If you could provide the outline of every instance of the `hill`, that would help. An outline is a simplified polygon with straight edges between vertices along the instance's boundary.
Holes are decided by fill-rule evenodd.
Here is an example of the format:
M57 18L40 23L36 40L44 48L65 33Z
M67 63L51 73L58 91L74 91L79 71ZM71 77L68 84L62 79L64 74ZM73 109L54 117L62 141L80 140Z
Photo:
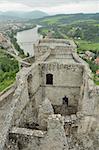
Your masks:
M40 11L33 11L29 12L17 11L8 11L6 12L0 12L0 19L1 17L3 20L3 16L5 18L9 18L13 19L17 18L24 19L34 19L41 18L47 16L48 16L48 14L44 12Z
M98 43L99 41L99 13L95 14L74 14L66 15L62 14L62 15L49 16L38 20L38 19L32 21L43 26L43 28L39 30L41 31L43 35L47 35L46 34L49 30L53 31L51 30L55 31L53 36L55 37L53 38L65 38L67 37L75 39L79 39L93 42Z
M5 22L11 20L16 21L17 20L21 20L19 21L23 20L19 17L10 16L6 15L0 14L0 22L5 21Z
M49 25L47 26L52 25L62 25L71 24L72 22L72 24L76 22L77 23L78 22L82 22L89 21L87 22L91 21L89 22L95 22L99 23L99 13L93 14L86 14L81 13L77 14L62 14L51 16L45 17L42 19L36 20L32 20L33 22L37 22L42 25Z

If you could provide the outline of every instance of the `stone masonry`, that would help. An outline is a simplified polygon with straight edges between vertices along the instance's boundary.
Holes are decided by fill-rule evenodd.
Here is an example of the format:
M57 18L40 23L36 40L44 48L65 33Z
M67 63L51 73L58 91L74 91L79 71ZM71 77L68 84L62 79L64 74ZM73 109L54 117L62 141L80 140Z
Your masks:
M82 60L77 54L76 49L76 45L70 40L67 41L62 39L42 39L35 46L35 61L31 66L26 68L24 66L17 75L16 80L15 86L7 91L7 93L3 93L0 98L0 150L99 150L99 86L95 85L92 79L92 74L87 63Z

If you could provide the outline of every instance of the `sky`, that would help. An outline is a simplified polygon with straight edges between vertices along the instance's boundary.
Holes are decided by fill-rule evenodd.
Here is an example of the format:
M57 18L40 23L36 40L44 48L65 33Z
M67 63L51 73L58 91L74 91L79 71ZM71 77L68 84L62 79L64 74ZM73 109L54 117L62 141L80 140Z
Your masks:
M94 13L99 12L99 0L0 0L0 11L25 11L40 10L48 13L49 14L56 14L63 13L67 14L74 13Z

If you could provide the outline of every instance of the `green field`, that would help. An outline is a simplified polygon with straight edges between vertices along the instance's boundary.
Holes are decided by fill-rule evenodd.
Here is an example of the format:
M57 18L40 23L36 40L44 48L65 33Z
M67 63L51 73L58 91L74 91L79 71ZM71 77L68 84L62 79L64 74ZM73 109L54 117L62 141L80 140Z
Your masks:
M69 16L63 16L63 18L60 14L60 16L55 15L57 16L54 16L50 18L51 17L46 18L41 21L42 24L46 24L50 25L61 24L60 20L63 19L65 20L69 18Z
M79 54L80 53L84 53L86 51L91 51L97 53L99 52L99 43L90 42L90 41L79 40L75 40L76 45L77 43L78 49Z

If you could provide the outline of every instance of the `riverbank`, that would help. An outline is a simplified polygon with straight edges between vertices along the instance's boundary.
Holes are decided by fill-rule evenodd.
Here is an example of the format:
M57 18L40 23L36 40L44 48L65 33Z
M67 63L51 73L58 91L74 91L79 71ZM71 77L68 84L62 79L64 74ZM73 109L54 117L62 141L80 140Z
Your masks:
M29 26L21 27L18 29L13 30L14 35L17 35L18 32L22 32L23 31L32 29L36 27L38 25L33 25Z
M19 29L11 30L8 32L7 33L7 34L10 39L12 49L14 52L14 48L18 53L17 54L22 58L28 57L29 55L29 53L25 53L24 51L25 50L21 48L20 44L18 44L17 38L17 34L25 31L32 30L34 28L36 28L36 25L33 25L29 26L22 27Z
M19 70L19 66L18 62L16 58L17 57L17 58L22 57L22 61L24 57L25 58L26 58L27 54L25 50L22 51L22 49L19 44L17 39L17 35L15 37L15 34L11 32L10 33L12 37L10 37L11 42L10 45L11 43L11 48L7 50L0 49L0 67L1 65L0 72L0 92L4 91L7 88L12 85L15 81L16 74ZM31 42L31 43L32 48L34 43L35 45L35 43L40 37L40 35L38 33L38 28L40 27L36 26L35 28L23 31L18 32L17 34L21 34L23 35L21 36L25 37L26 42ZM30 54L34 55L34 49L29 49ZM11 55L10 54L11 51L11 54L15 55L16 57L14 57ZM18 55L14 52L16 51L18 51ZM25 54L22 53L25 52ZM8 51L9 53L6 52ZM32 36L32 40L31 38ZM13 44L13 48L12 46ZM30 46L30 43L29 44ZM15 48L15 51L14 50Z
M42 34L41 36L38 32L38 29L41 27L37 25L35 28L27 30L20 32L18 32L16 37L17 41L18 44L23 51L24 51L25 55L29 54L27 55L31 56L34 56L34 49L33 45L40 39L42 38Z

